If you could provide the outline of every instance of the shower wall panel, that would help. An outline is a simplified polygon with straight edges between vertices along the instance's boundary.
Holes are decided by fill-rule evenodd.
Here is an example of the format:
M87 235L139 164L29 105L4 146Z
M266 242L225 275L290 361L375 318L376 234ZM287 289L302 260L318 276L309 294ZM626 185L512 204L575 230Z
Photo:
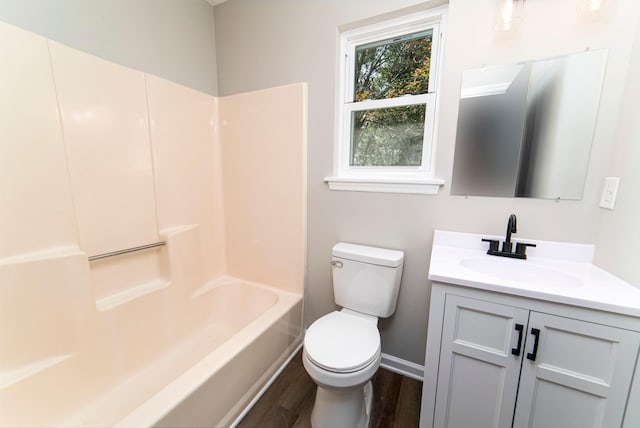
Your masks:
M77 215L81 247L89 256L152 243L158 240L151 152L149 134L144 74L53 42L49 42L54 75L57 89L69 165L69 170Z
M225 262L221 170L219 142L215 135L217 104L215 98L151 75L146 76L155 176L156 195L159 229L164 230L187 225L197 225L198 247L193 249L192 254L195 263L204 267L202 274L206 279L223 274Z
M28 32L0 23L0 157L0 259L35 252L46 252L62 247L77 247L77 235L71 193L69 188L65 154L53 80L50 67L46 39ZM47 207L45 216L42 207Z
M306 236L306 84L293 84L284 86L220 98L220 132L224 162L223 173L225 218L227 247L227 270L232 275L275 286L291 292L303 292Z

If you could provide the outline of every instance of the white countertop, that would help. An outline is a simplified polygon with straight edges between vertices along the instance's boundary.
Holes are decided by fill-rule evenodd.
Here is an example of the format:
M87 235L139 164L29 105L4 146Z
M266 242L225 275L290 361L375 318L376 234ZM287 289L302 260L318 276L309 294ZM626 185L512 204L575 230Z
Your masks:
M443 231L435 230L429 273L430 280L503 293L584 307L640 317L640 290L592 264L594 247L590 245L563 243L528 239L512 236L512 242L534 243L538 246L527 249L528 259L524 260L487 255L488 243L481 241L482 237L504 241L504 237Z

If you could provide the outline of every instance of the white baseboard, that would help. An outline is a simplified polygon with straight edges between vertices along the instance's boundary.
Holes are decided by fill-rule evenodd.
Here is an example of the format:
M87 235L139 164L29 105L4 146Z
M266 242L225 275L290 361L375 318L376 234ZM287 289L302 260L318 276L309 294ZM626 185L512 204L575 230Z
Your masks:
M399 358L383 353L380 366L388 370L423 382L424 372L424 366Z

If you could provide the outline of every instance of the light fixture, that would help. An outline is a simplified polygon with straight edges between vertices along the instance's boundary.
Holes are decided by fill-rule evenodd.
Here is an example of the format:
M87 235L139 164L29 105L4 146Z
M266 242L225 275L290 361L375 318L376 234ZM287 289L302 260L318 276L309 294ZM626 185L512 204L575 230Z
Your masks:
M584 13L594 13L602 9L609 0L578 0L577 8L577 12L581 14Z
M524 0L497 0L493 29L497 31L509 31L516 25L520 24L522 21L522 13Z

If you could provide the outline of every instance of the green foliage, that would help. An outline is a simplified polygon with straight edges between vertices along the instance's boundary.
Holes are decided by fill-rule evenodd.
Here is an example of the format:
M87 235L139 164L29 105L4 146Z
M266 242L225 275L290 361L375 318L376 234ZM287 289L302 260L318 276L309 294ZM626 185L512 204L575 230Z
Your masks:
M354 101L374 100L427 93L430 68L431 42L431 33L410 39L360 47L356 49L356 58L354 94ZM400 107L381 108L354 112L352 119L352 137L351 166L419 166L421 161L425 114L425 104Z
M423 137L425 114L425 104L395 107L358 111L353 113L352 122L354 126L352 133L351 165L356 166L417 166L421 165Z

